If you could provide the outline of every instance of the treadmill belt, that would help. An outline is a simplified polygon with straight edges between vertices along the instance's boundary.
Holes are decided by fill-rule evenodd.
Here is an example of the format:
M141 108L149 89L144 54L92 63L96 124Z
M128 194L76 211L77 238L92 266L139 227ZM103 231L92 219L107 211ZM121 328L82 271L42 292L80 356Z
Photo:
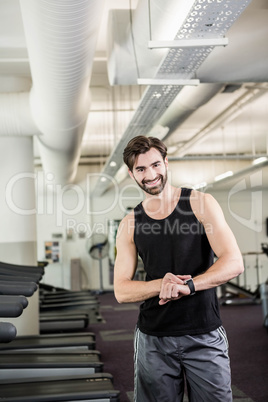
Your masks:
M119 402L119 396L120 392L114 389L111 375L98 374L86 377L73 379L73 378L64 380L60 379L49 381L51 380L46 379L42 381L35 381L27 383L19 383L0 384L0 398L1 402L37 402L78 401L89 400L96 401Z
M99 371L103 371L102 370L103 363L101 363L99 357L100 357L99 353L68 354L60 354L54 353L38 354L37 352L34 354L2 354L0 358L0 370L20 368L20 369L33 368L59 368L92 367Z
M87 334L87 337L83 336L79 336L69 337L68 336L56 337L42 336L34 338L28 337L15 338L13 341L7 344L0 344L0 350L23 349L43 348L72 347L84 347L88 349L95 349L95 340L93 336Z

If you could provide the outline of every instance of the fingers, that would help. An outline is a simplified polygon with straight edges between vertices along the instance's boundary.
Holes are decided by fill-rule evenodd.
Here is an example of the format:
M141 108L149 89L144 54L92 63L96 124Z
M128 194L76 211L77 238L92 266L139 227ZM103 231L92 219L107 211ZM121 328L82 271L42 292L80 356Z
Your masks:
M166 283L163 287L162 285L160 293L159 295L160 299L167 300L171 300L178 297L179 295L179 289L177 284L170 282L168 283Z
M180 296L170 299L166 300L168 299L160 299L159 301L159 305L163 305L171 301L178 300L184 295L178 295Z
M169 302L169 300L160 299L159 304L159 305L163 305Z
M192 275L175 275L171 273L167 273L162 280L161 289L159 295L160 300L158 304L163 305L172 300L177 300L183 296L185 295L184 288L180 285L184 285L185 280L190 279Z
M177 278L180 279L181 282L179 283L184 284L184 281L193 277L190 275L177 275Z

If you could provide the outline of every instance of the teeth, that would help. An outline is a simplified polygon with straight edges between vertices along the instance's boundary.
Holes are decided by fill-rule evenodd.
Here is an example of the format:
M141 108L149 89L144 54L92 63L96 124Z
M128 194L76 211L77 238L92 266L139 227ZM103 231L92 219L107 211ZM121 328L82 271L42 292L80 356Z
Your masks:
M157 178L157 179L153 181L147 182L147 184L152 185L156 184L158 182L159 178Z

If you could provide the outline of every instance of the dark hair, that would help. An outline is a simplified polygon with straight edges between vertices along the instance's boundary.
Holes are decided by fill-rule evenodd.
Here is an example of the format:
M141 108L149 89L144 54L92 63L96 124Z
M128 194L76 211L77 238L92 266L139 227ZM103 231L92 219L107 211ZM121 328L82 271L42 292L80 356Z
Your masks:
M156 148L160 153L164 160L167 154L167 148L163 142L157 138L154 137L138 136L130 140L123 152L123 158L124 162L128 167L132 171L136 159L138 155L143 154L147 152L152 148Z

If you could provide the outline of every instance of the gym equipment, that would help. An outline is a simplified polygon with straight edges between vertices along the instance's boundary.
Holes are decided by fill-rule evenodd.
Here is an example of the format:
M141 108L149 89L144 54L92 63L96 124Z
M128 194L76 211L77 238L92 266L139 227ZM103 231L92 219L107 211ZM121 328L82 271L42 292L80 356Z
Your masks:
M29 350L46 349L46 351L54 350L55 351L61 349L68 350L72 349L81 351L82 350L90 350L95 349L95 337L86 333L85 335L74 336L68 334L59 336L49 337L48 334L44 335L30 336L21 336L16 338L8 344L0 344L0 352L6 350L16 350L20 349Z
M61 303L73 301L95 301L97 302L98 301L96 297L97 296L89 295L85 295L81 293L81 294L62 295L56 296L50 296L52 297L46 296L41 296L40 298L40 302L44 305L46 305L56 303Z
M75 378L70 377L58 378L49 377L41 379L31 379L31 382L23 382L19 380L15 382L4 380L4 383L0 380L0 394L1 402L52 402L61 401L67 402L76 401L113 402L119 402L119 398L120 392L114 389L111 375L107 373L98 373L88 376L79 376Z
M0 322L0 343L6 343L10 342L15 339L17 332L16 328L12 323L4 322Z
M16 302L22 305L23 308L26 308L28 305L28 299L24 296L18 295L12 296L14 295L8 296L10 295L0 295L0 305L3 303L12 303Z
M24 265L18 264L13 264L5 262L0 261L0 267L5 267L11 270L15 271L22 272L22 271L31 273L32 272L37 272L42 274L43 276L44 272L44 267L42 266L37 265L37 266Z
M40 328L40 334L60 332L69 331L74 331L84 329L89 325L89 314L71 314L73 313L63 315L51 314L43 314L39 316Z
M223 294L220 299L220 304L222 305L239 304L259 304L259 289L258 289L254 292L252 292L232 282L227 282L226 284L222 285L221 286L221 287ZM230 297L230 293L232 297Z
M99 311L99 302L96 296L92 292L87 290L81 291L73 291L62 288L58 288L40 283L40 312L39 316L40 320L40 333L61 332L68 331L72 332L77 330L86 328L90 323L94 323L102 321Z
M37 353L39 352L31 353L28 352L12 354L1 354L0 363L0 379L11 379L15 380L20 379L25 379L33 377L47 377L51 376L55 377L64 376L69 374L76 375L88 375L103 371L103 364L100 360L100 353L97 351L92 351L89 353L84 352L82 353Z
M108 238L103 234L95 233L92 235L92 239L88 239L86 246L88 252L92 258L99 261L99 276L100 286L99 293L103 293L103 279L102 264L102 260L106 257L108 256L109 251L109 247Z
M260 292L262 304L263 318L263 324L267 329L268 331L268 283L264 283L260 285Z
M41 304L40 307L40 312L50 312L56 309L58 310L63 308L66 309L73 310L79 308L77 309L82 309L84 308L88 310L93 309L95 309L99 307L99 301L95 300L85 300L79 301L78 299L78 301L58 302L45 304Z
M16 327L9 323L0 323L0 342L10 342L0 344L1 357L0 362L0 400L12 402L66 401L72 401L76 400L85 401L93 400L102 402L107 401L119 401L119 391L115 391L112 384L112 378L110 374L96 376L96 372L102 371L102 364L99 359L99 352L95 351L95 335L91 333L61 334L49 334L37 336L32 335L16 337ZM4 280L0 282L0 292L8 294L0 297L0 306L5 316L19 316L29 303L23 295L30 296L37 290L38 277L34 276L34 282L27 282L33 278L29 271L23 281L13 280L22 274L11 267L6 270L10 272L5 272L6 268L1 267ZM77 305L87 304L87 309L90 304L99 305L97 299L85 301L77 298ZM68 303L57 303L52 300L52 305L61 306ZM15 294L19 296L6 296Z
M21 277L25 276L33 278L32 279L32 281L39 282L41 279L44 273L44 267L34 266L28 266L11 264L3 262L0 262L0 275L4 274L4 275Z
M15 295L32 296L34 293L38 288L37 284L34 282L30 282L10 281L5 281L0 283L0 294L3 295Z
M265 253L268 257L268 243L261 243L261 245L263 253Z

